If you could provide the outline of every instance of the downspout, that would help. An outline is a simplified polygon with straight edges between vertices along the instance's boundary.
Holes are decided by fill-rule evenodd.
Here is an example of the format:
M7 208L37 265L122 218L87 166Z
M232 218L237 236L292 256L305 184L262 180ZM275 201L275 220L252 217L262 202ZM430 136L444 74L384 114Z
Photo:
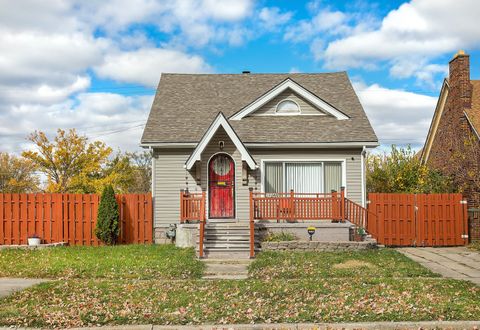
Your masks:
M362 188L361 192L362 196L362 206L365 207L366 207L366 179L365 166L365 162L366 146L363 146L361 154L361 182Z

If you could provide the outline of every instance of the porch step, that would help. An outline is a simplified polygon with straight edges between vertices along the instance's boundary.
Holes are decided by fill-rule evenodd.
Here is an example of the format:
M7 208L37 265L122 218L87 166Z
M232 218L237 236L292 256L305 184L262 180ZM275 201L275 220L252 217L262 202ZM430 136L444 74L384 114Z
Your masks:
M213 257L223 258L227 257L231 258L233 253L238 258L244 259L249 257L250 247L250 228L248 223L229 222L227 223L223 222L221 223L209 223L205 226L204 241L204 256L208 258ZM256 249L260 248L260 243L257 239L255 242ZM197 245L197 254L198 252L198 244ZM199 239L198 237L197 242L198 243Z

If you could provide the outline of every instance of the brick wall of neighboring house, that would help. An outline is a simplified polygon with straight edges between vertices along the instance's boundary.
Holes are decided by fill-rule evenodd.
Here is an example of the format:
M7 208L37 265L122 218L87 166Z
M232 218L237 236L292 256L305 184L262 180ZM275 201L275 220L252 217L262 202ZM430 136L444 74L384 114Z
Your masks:
M458 171L464 169L480 170L479 165L479 160L472 157L459 158L459 154L468 155L472 152L465 147L465 141L470 138L474 133L465 115L464 110L472 107L472 96L473 88L470 79L470 65L469 56L465 54L457 54L455 58L450 61L449 66L449 92L441 118L432 145L428 159L428 165L429 165L452 177L458 177ZM457 180L456 184L463 187L463 193L468 201L469 207L480 208L480 193L471 188L472 186L471 182L458 182ZM480 240L480 219L477 218L470 221L470 235L472 240ZM480 142L478 146L480 149Z
M473 211L469 212L469 233L470 241L480 241L480 211Z

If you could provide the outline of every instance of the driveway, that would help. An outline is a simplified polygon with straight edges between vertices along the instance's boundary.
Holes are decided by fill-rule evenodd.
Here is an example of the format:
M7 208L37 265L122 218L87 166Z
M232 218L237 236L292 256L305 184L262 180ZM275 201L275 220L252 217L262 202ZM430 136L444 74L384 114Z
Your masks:
M41 279L31 279L9 278L0 278L0 298L5 297L16 291L19 291L25 289L29 287L46 281L47 280Z
M480 286L480 253L469 250L464 247L449 247L447 248L399 248L396 250L413 260L421 264L427 268L447 278L457 279L470 281Z

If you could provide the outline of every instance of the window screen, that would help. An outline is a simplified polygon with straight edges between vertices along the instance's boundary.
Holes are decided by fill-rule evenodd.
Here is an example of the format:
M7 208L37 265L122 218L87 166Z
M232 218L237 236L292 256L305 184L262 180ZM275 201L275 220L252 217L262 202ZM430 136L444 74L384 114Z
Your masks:
M336 163L332 162L327 162L323 164L325 165L324 166L325 192L328 193L332 191L330 190L340 191L342 184L342 167L340 162Z
M279 162L278 163L270 162L265 164L265 176L264 178L265 186L264 188L266 193L277 193L283 191L283 163Z

